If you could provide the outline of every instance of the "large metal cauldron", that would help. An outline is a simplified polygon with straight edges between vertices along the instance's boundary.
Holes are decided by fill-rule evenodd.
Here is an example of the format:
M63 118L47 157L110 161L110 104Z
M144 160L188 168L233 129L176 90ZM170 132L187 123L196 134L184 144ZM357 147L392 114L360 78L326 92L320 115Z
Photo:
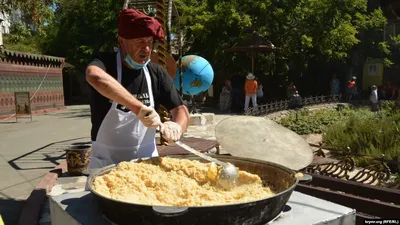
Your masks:
M93 181L96 176L105 174L115 167L114 165L104 168L98 172L91 174L89 178L89 188L96 198L101 209L106 217L115 223L121 225L129 225L133 224L138 225L168 225L172 224L189 225L250 225L265 224L277 216L284 208L298 181L295 177L295 172L285 167L276 164L258 160L227 156L218 155L213 157L226 162L230 162L242 170L259 175L265 183L277 194L274 196L256 201L244 203L225 205L193 207L186 207L152 206L129 203L111 199L103 196L97 193L92 186ZM181 155L177 156L167 156L170 157L180 158L203 161L196 156L190 155Z

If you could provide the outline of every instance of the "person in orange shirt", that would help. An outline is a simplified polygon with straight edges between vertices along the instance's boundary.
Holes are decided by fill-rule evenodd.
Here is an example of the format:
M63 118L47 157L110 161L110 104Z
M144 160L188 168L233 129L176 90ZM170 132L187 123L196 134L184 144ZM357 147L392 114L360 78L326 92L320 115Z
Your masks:
M247 110L249 107L250 100L251 98L253 107L256 107L257 105L257 91L258 85L256 80L255 79L254 81L255 77L252 73L250 73L246 76L245 89L245 105L244 110Z
M346 99L344 100L348 101L351 101L352 99L357 93L356 77L354 75L351 80L348 81L348 83L346 93Z

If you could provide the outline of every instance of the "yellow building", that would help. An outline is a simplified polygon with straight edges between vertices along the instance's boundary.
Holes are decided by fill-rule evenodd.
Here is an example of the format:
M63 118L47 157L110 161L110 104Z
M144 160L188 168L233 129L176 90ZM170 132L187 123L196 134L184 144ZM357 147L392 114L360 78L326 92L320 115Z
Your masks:
M367 91L372 85L381 86L383 83L383 71L384 67L383 62L381 59L372 59L368 58L364 64L362 88L363 91Z

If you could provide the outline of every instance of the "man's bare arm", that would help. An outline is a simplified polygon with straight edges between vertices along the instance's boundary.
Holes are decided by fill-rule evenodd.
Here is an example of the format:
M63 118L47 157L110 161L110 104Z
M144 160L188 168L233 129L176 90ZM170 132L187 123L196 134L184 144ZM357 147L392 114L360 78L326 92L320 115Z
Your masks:
M189 117L189 112L186 106L182 105L175 108L170 111L172 116L172 121L175 122L181 126L182 130L182 132L185 132L187 129L190 116Z
M125 106L126 107L136 114L138 114L143 103L138 100L130 93L116 80L112 76L108 74L102 69L94 65L89 65L86 70L86 79L91 86L95 89L102 95Z

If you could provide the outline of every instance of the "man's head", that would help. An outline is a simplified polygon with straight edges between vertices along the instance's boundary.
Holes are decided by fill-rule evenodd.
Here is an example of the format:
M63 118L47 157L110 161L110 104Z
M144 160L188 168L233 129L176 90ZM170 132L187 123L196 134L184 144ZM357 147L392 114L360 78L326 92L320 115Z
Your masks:
M153 46L154 41L163 39L164 35L161 24L157 20L138 11L133 9L123 9L119 15L118 20L118 40L122 55L123 59L128 53L134 62L139 64L143 64L147 62L150 58Z
M147 62L150 58L153 46L153 41L154 43L153 37L148 37L129 39L125 39L119 36L118 40L122 55L122 57L125 57L128 53L134 61L140 64L143 64Z

